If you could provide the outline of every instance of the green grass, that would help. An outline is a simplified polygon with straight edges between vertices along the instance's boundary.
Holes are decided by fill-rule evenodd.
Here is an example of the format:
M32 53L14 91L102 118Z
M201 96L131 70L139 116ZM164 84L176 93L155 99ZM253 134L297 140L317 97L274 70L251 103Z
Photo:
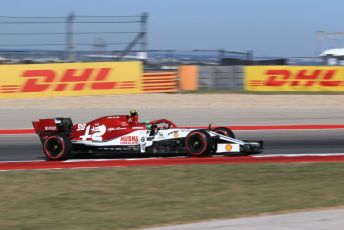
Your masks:
M62 229L66 230L111 229L133 229L156 225L181 223L218 218L229 218L255 215L265 213L276 213L294 210L313 209L340 206L344 206L344 164L338 163L319 163L317 164L262 164L240 165L207 165L152 167L140 167L101 169L34 171L0 172L0 229L17 229L53 230Z

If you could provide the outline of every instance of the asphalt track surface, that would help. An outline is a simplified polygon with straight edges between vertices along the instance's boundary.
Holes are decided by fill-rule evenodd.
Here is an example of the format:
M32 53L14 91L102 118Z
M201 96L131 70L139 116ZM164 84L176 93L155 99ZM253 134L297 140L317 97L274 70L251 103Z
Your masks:
M340 129L338 130L296 130L242 131L237 131L235 132L238 139L243 139L264 140L264 154L286 154L317 154L340 153L344 153L344 129ZM42 152L40 143L36 135L30 135L0 135L0 161L19 161L40 160L45 159ZM79 156L76 158L91 159L111 159L134 158L141 157L138 155L122 154L100 155L93 157ZM147 155L143 157L156 157L156 155L151 156ZM166 156L174 156L170 154Z
M344 214L344 209L339 209L337 210L324 210L309 212L302 212L286 214L272 215L266 215L255 217L248 217L224 220L218 220L188 224L172 226L157 227L142 229L145 230L225 230L229 229L234 230L267 230L271 229L276 230L307 230L342 229L344 225L344 219L342 218Z

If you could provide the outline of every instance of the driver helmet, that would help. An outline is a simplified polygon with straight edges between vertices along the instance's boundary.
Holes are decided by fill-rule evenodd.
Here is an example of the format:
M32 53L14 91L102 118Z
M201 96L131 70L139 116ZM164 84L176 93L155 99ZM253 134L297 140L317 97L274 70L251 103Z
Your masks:
M131 116L135 116L138 115L138 111L134 109L131 109L129 112Z
M128 118L129 123L137 124L138 122L138 111L133 109L132 109L128 112L130 113L129 120Z

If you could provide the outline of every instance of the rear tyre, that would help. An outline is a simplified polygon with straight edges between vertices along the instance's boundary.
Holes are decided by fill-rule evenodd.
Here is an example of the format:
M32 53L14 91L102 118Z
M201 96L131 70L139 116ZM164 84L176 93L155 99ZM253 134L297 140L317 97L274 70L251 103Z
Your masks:
M218 128L214 128L213 131L219 134L224 135L231 138L235 138L235 136L233 132L229 128L225 127L216 127Z
M65 160L71 157L71 152L72 144L69 138L63 135L53 135L48 137L44 140L43 147L43 151L46 157L50 160Z
M187 152L189 155L199 157L208 155L211 151L213 146L213 141L210 135L207 131L201 129L199 130L195 130L189 133L186 137L185 141L185 145Z

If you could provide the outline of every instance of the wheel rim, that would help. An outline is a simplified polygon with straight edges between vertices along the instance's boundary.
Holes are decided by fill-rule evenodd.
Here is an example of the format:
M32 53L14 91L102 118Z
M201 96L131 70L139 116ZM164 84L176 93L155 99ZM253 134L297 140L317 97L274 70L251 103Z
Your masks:
M192 151L193 152L197 152L195 153L201 152L204 148L205 144L202 138L199 134L195 135L192 135L194 136L190 137L189 141L189 145Z
M60 155L63 150L63 146L62 142L58 139L56 138L52 138L54 139L51 139L47 142L46 147L47 150L51 156L52 157L56 157Z

